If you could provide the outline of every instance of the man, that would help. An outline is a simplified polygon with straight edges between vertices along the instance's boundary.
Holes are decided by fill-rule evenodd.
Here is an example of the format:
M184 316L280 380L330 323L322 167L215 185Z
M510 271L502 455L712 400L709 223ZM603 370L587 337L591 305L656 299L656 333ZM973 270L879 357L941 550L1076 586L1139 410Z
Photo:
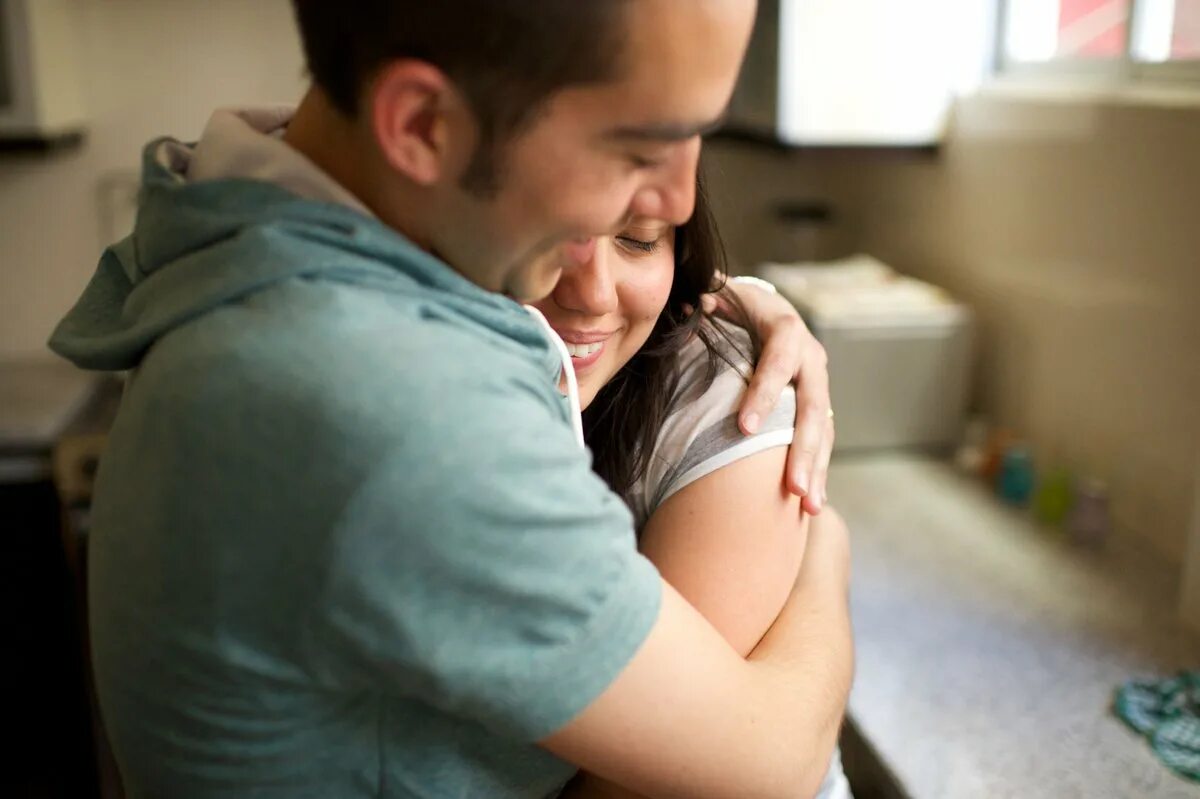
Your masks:
M56 332L51 346L86 368L133 370L97 483L90 564L92 636L100 705L132 797L548 796L579 766L646 795L793 796L813 793L829 762L850 678L846 533L833 519L811 537L793 597L750 661L742 660L636 551L628 512L590 471L556 387L559 362L536 324L516 302L548 293L562 270L587 259L595 235L611 231L632 214L680 223L690 215L699 135L722 117L749 34L754 5L746 0L451 1L295 0L314 86L296 111L218 112L195 147L164 139L146 148L144 189L136 231L106 253L87 291Z

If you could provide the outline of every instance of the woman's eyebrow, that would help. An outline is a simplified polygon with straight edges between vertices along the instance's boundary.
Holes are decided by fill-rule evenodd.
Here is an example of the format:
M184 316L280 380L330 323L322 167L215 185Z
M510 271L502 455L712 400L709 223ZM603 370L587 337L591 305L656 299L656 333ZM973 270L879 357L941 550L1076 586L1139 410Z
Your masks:
M665 229L675 227L672 223L656 218L644 216L635 216L626 220L621 229L626 229L635 228L641 230Z
M728 115L724 112L714 120L695 123L656 123L644 125L623 126L611 129L605 134L606 138L645 141L673 142L686 140L694 137L707 135L723 125Z

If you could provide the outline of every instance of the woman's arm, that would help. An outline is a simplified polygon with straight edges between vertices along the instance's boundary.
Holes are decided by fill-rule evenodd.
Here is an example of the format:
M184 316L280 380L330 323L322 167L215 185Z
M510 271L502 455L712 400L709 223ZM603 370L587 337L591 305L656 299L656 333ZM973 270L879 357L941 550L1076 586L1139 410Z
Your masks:
M800 499L786 490L782 478L787 449L777 447L734 462L684 487L655 510L642 532L639 547L666 579L702 614L743 657L748 655L777 617L797 578L811 519L800 511Z
M661 572L662 576L688 600L743 657L748 656L775 620L795 586L811 525L825 522L801 515L798 498L785 489L782 477L787 451L779 446L732 463L682 488L653 513L642 533L640 548ZM830 669L811 678L828 681L829 695L841 699L831 703L832 718L800 721L837 730L852 674L848 628L844 614L829 613L827 618L814 618L813 640L830 649ZM574 799L629 799L637 795L590 775L583 775L562 795ZM828 523L841 524L834 513Z

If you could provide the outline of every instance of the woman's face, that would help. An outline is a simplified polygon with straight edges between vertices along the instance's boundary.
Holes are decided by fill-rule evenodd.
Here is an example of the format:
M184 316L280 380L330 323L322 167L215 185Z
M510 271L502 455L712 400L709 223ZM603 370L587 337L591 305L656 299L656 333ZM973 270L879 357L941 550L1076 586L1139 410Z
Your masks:
M586 408L604 385L632 358L647 340L668 300L674 277L674 227L661 221L635 219L616 236L596 239L594 249L581 265L564 270L553 292L535 305L567 345L578 381L581 405Z

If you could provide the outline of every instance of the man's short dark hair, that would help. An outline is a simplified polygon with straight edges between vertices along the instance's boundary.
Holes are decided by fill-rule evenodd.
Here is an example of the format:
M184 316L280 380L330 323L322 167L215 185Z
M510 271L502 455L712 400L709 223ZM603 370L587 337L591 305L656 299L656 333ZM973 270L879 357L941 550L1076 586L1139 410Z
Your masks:
M617 77L622 63L626 0L340 0L293 0L309 73L338 109L352 117L358 114L361 95L368 79L389 60L412 58L429 62L447 74L468 98L480 129L480 143L463 179L464 187L481 194L495 193L499 186L499 156L504 144L532 120L541 105L553 93L568 86L602 82Z

